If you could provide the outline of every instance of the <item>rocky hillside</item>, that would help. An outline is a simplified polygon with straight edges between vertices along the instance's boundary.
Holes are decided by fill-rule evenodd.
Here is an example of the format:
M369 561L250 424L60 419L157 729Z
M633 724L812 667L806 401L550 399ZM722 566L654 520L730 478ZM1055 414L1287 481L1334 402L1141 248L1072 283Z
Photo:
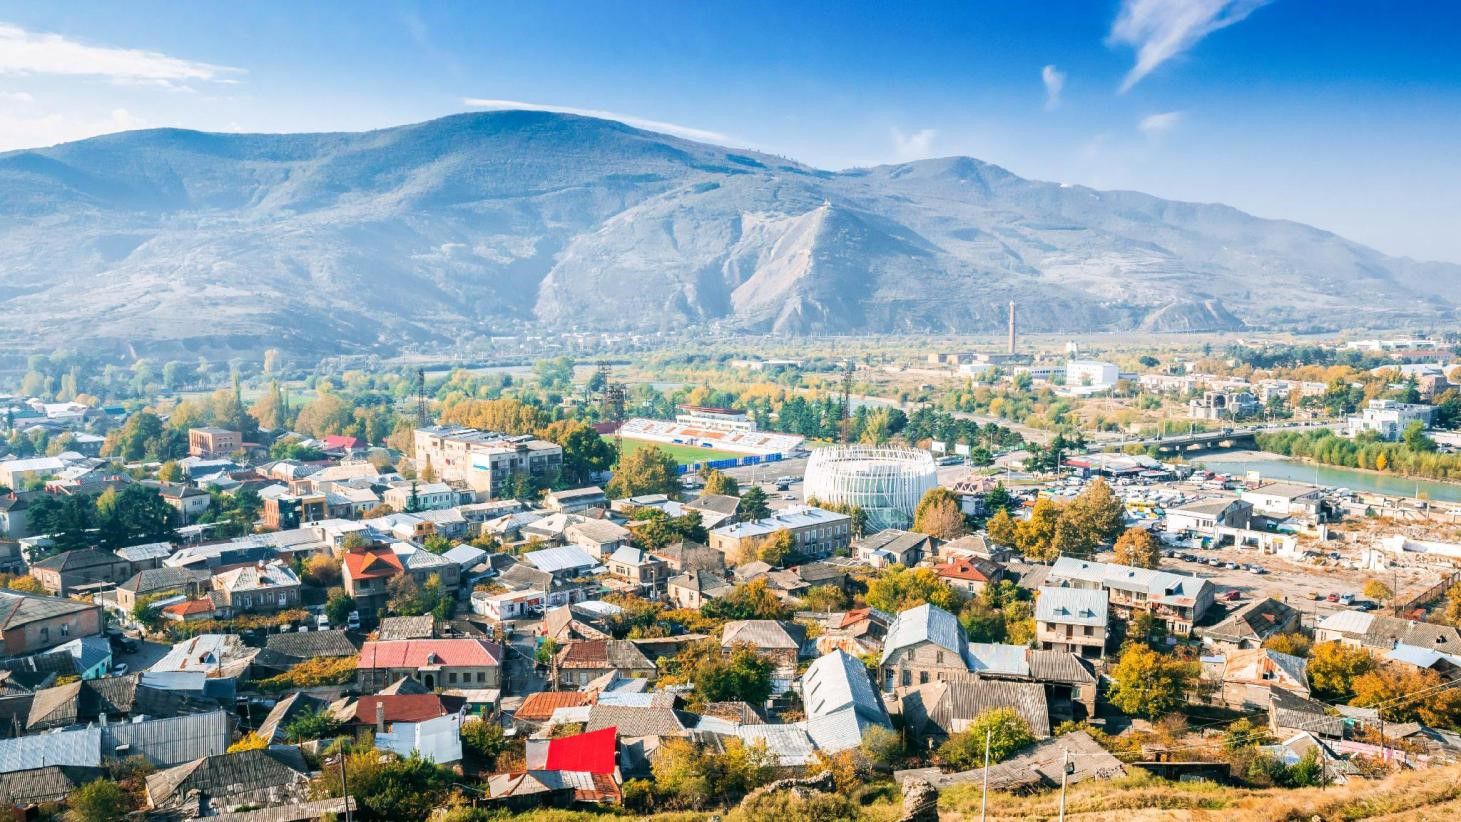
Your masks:
M1461 296L1461 266L1400 260L1299 223L1258 219L1231 208L1027 180L972 158L952 158L837 172L634 129L614 122L541 112L492 112L357 134L240 135L153 129L0 156L0 325L9 340L44 349L87 342L140 353L184 350L215 354L278 345L301 352L394 351L540 323L562 329L672 329L694 324L789 334L880 332L987 332L1003 328L1007 300L1017 300L1024 329L1194 331L1291 324L1376 324L1447 316Z

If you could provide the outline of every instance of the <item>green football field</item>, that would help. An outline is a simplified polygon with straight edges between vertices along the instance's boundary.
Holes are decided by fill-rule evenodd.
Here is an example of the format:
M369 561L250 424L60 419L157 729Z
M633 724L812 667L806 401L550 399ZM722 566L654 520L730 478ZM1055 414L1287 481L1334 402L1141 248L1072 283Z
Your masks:
M746 455L726 451L683 444L666 443L626 438L622 440L623 451L625 456L641 448L654 446L667 453L681 464L687 465L715 460L738 458Z

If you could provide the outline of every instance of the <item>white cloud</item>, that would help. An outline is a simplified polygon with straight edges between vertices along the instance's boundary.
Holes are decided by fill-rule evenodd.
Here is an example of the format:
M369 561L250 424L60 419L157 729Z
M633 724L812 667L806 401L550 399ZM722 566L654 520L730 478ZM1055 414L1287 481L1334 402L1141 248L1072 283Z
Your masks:
M34 97L30 94L26 92L6 92L0 91L0 101L15 103L28 104L34 102Z
M600 119L614 120L637 128L664 133L692 140L725 145L734 142L733 138L718 132L690 127L608 111L542 104L510 100L474 98L464 98L463 103L467 106L492 110L521 110L565 113Z
M936 129L927 128L908 134L895 127L891 131L894 144L895 161L902 162L928 158L932 153L932 146L939 133Z
M1041 73L1041 77L1046 93L1045 109L1050 112L1059 106L1066 79L1066 74L1058 70L1054 64L1044 66Z
M1166 61L1185 52L1211 33L1240 22L1271 0L1124 0L1109 36L1109 42L1132 46L1136 52L1136 62L1123 81L1121 91L1128 90Z
M54 112L26 115L13 114L0 109L0 150L4 150L45 146L91 137L100 134L137 129L148 125L147 121L123 108L116 108L104 115L91 117L74 117Z
M55 34L32 32L9 23L0 23L0 74L26 74L104 77L116 82L153 84L171 86L197 81L229 82L229 75L240 73L240 69L186 60L155 52L86 44Z
M1140 120L1138 126L1141 131L1148 136L1154 138L1160 137L1177 125L1182 117L1182 113L1178 111L1149 114Z

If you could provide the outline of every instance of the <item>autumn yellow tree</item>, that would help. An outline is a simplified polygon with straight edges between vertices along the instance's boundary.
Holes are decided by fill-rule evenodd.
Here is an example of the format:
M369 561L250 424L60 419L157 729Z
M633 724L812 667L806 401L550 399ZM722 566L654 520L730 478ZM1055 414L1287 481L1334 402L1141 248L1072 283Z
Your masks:
M1147 528L1134 527L1126 530L1117 540L1114 546L1115 561L1119 564L1142 568L1156 568L1159 563L1160 553L1157 541Z
M942 488L937 488L928 492L918 507L912 527L914 531L932 536L941 540L953 540L964 534L966 530L965 522L956 497Z

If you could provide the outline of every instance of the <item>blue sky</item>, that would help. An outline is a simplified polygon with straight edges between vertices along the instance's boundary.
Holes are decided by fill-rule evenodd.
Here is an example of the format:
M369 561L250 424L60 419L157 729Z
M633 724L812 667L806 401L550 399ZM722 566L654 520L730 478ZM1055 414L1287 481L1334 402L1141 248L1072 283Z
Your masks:
M128 128L167 126L246 131L354 130L415 121L474 108L523 104L594 111L835 169L963 153L996 163L1026 176L1234 205L1260 215L1305 221L1397 255L1461 261L1461 4L1337 0L1119 0L935 3L773 2L294 3L0 2L0 149L41 145Z

